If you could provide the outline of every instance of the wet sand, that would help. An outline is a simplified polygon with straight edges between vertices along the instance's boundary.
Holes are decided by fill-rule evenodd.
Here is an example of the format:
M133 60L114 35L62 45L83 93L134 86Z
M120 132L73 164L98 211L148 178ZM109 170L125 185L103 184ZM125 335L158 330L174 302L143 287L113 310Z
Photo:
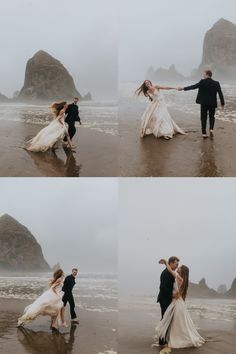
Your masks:
M52 332L49 327L50 323L48 317L41 317L30 323L20 329L16 328L16 323L17 319L29 302L24 300L10 300L0 299L0 352L7 354L99 354L117 354L117 312L107 313L91 312L79 309L75 309L79 315L80 325L73 325L68 328L60 329L60 333ZM66 313L66 319L69 324L69 309L67 306Z
M153 336L155 335L155 328L160 315L159 305L156 306L156 310L151 313L146 309L142 310L138 307L134 307L135 299L133 299L133 303L129 307L121 301L119 309L119 353L126 354L158 354L162 348L158 347L151 347L154 342ZM234 354L236 345L235 330L229 330L221 324L217 324L212 321L205 321L205 322L199 331L202 336L207 339L207 343L200 348L172 349L171 353L176 354Z
M140 122L141 116L145 108L145 103L141 103L134 99L122 99L119 105L119 125L120 131L119 166L120 176L139 177L232 177L236 176L236 161L235 157L236 145L236 125L233 123L216 120L215 135L214 139L202 139L201 135L200 120L199 115L189 114L185 114L178 111L170 110L173 119L186 131L187 135L177 135L171 140L157 139L153 136L148 136L140 140Z
M43 126L21 122L5 121L0 121L1 138L0 143L1 152L0 157L0 176L3 177L92 177L114 177L118 175L117 155L118 147L118 137L96 131L82 126L78 127L76 135L72 142L77 146L76 153L72 153L67 149L60 147L54 152L50 151L43 153L30 153L23 149L24 143L35 135Z

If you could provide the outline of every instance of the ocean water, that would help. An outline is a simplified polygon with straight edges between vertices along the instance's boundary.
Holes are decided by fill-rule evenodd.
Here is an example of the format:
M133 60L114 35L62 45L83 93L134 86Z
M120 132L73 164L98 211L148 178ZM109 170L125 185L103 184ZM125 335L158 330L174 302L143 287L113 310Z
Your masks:
M113 273L84 273L77 276L76 284L73 290L76 305L80 308L88 311L103 312L117 312L118 290L118 284L117 275ZM0 298L33 300L48 289L48 282L51 277L51 273L34 274L30 273L22 275L17 273L13 274L0 274Z
M236 299L210 299L186 298L186 304L191 316L191 317L196 325L202 328L214 329L221 330L219 329L236 330ZM156 298L148 297L143 297L133 297L132 299L126 298L121 300L121 306L124 310L128 309L134 312L145 312L146 315L150 317L150 322L154 321L158 322L160 319L160 309L159 304L156 303Z
M117 103L115 101L105 102L88 101L86 102L80 102L80 115L83 126L91 129L115 136L118 135ZM34 124L48 124L52 119L52 113L51 115L49 104L42 104L38 105L32 104L8 103L0 103L0 120L20 121L22 122Z
M186 92L181 92L174 90L168 91L163 91L167 105L168 107L185 113L192 114L199 114L199 105L195 103L197 92L197 90L190 91ZM223 121L236 123L236 86L223 84L222 88L225 98L226 103L224 111L220 110L217 110L216 119ZM137 98L134 93L140 83L127 82L125 83L121 83L119 93L120 100L120 104L125 101L129 100L137 100L143 102L147 102L147 98L141 96ZM177 87L182 86L186 86L192 84L188 82L186 83L173 83L171 86ZM220 108L220 101L219 106Z

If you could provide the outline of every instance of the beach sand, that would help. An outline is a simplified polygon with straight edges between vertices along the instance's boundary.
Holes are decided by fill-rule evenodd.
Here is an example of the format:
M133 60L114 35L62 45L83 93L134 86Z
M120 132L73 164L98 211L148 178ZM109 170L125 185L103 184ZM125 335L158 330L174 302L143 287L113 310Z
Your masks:
M134 298L132 303L121 300L119 306L119 353L126 354L158 354L162 348L158 347L152 347L152 344L156 341L152 338L155 334L155 328L160 318L160 312L159 305L157 305L155 310L150 313L148 309L142 308L136 305L136 299ZM235 330L230 330L222 325L222 323L218 324L218 325L211 320L207 321L204 320L204 327L201 325L199 332L208 342L200 348L172 349L171 353L176 354L234 354L236 345Z
M30 153L23 149L25 142L37 134L42 127L41 125L30 124L21 122L7 121L2 120L0 123L1 136L0 143L1 152L0 157L0 177L80 177L113 177L118 175L118 161L117 157L118 145L118 137L96 131L82 126L78 127L76 135L73 140L73 144L77 146L76 153L72 153L67 149L60 147L54 152L50 151L43 153Z
M30 323L20 329L16 328L17 318L21 315L23 310L30 302L25 300L7 299L0 299L0 352L6 354L98 354L117 354L117 312L102 313L85 311L87 310L76 309L80 320L80 325L73 325L68 328L60 329L60 333L55 333L50 330L50 322L48 317L41 317ZM69 309L67 306L66 311L66 319L69 324Z
M199 115L191 114L187 114L174 110L170 110L172 117L180 127L186 131L187 135L177 135L171 140L157 139L153 136L148 136L140 140L140 123L142 114L145 108L145 104L131 99L122 99L119 105L119 132L120 136L119 159L119 167L120 175L132 177L138 176L144 177L236 177L236 161L235 157L236 145L236 124L229 122L225 122L216 120L215 135L214 139L203 139L201 135L200 119Z

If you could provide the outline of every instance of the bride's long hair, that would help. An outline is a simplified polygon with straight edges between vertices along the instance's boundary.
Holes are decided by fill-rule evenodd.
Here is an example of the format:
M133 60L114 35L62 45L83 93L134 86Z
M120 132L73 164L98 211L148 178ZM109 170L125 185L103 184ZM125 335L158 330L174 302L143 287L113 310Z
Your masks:
M179 270L179 273L183 280L183 281L179 289L180 294L184 301L185 301L187 293L189 282L189 268L187 266L183 265L182 265Z
M64 107L67 103L68 102L64 101L62 102L56 102L51 105L51 110L53 114L57 117L58 116L60 112Z
M49 282L50 286L51 286L60 278L64 275L64 273L62 269L60 269L56 270L53 274L53 280L52 278Z
M149 98L151 102L152 101L153 101L152 97L148 94L148 87L146 86L146 82L148 81L152 86L152 82L150 80L145 80L142 84L135 92L136 95L138 96L142 93L144 96Z

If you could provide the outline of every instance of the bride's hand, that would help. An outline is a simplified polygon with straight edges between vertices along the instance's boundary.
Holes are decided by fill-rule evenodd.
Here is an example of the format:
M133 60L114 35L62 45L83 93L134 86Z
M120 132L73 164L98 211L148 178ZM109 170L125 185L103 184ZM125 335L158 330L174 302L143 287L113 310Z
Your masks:
M166 266L167 261L164 259L160 259L159 262L159 264L165 264Z

